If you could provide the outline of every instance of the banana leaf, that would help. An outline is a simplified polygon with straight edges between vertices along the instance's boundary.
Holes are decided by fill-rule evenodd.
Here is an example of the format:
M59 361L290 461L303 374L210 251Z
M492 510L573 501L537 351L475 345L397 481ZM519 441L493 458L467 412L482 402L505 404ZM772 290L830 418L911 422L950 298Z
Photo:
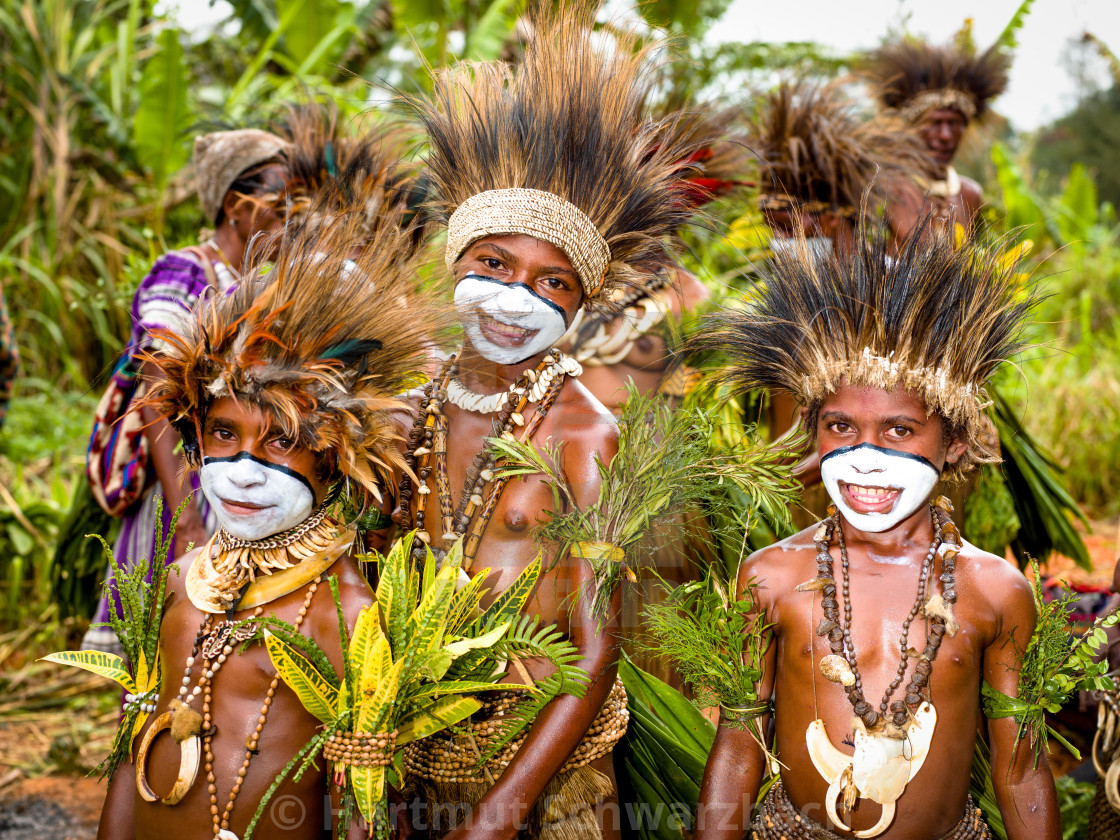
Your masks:
M707 757L715 736L715 728L688 699L667 684L636 667L625 656L618 669L629 698L630 720L627 732L615 753L615 766L623 809L628 818L630 836L647 840L678 840L685 835L679 822L691 827Z
M970 793L976 805L980 809L996 840L1007 840L1007 834L996 798L992 777L991 756L990 747L983 738L978 737L975 744L970 781Z
M1021 568L1025 568L1031 557L1042 561L1055 551L1074 560L1081 568L1092 569L1091 560L1083 540L1074 525L1074 519L1087 526L1087 519L1061 481L1060 468L1023 427L1007 399L993 387L990 392L993 402L991 415L998 434L1003 462L1003 472L1012 496L1021 527L1011 546Z

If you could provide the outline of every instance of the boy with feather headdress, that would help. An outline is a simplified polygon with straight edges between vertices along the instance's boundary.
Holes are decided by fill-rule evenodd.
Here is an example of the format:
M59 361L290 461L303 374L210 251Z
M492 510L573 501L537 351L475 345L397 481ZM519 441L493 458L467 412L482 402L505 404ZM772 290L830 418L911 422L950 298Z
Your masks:
M895 255L859 234L850 255L814 255L803 237L773 258L756 304L718 316L702 345L724 350L731 359L727 377L738 386L788 392L803 405L803 421L819 455L822 478L833 504L825 521L745 559L737 575L741 593L753 590L771 633L762 662L757 708L724 709L701 789L697 840L751 837L757 840L851 837L960 840L992 836L969 795L970 770L980 717L981 689L1019 698L1019 652L1026 649L1037 621L1031 587L1014 566L965 542L951 519L952 506L932 492L938 480L961 477L975 464L994 460L980 432L986 382L1022 345L1021 330L1035 300L996 255L970 243L959 251L937 231L919 230ZM1054 782L1045 757L1021 747L1015 717L984 718L992 755L992 783L1009 840L1061 837ZM766 765L765 752L744 723L765 734L772 716L780 774L752 823L752 809Z
M558 472L572 486L581 508L595 504L601 481L596 459L606 464L618 449L615 418L578 382L580 363L554 348L581 308L672 263L671 237L693 213L681 192L681 170L698 146L644 117L654 78L651 53L625 32L612 33L613 43L603 46L592 34L596 9L585 3L538 4L529 14L534 34L520 65L461 63L436 74L433 93L407 102L427 131L431 208L448 227L445 263L456 282L454 298L465 333L464 342L417 398L405 459L415 477L402 477L394 517L400 528L419 529L417 544L442 551L463 538L465 567L496 597L539 556L533 525L559 505L542 476L507 482L498 478L487 437L561 443ZM535 711L526 739L480 769L475 767L478 756L462 739L424 745L405 758L434 834L449 837L512 837L583 838L617 834L618 826L602 822L599 805L614 796L611 750L626 728L626 696L617 679L619 592L607 593L613 612L601 623L579 591L595 582L592 564L572 551L544 570L531 603L535 614L569 634L591 679L582 697L564 696ZM549 679L537 662L510 663L516 681ZM481 738L486 719L471 725Z
M358 510L377 506L402 465L394 414L404 407L394 396L406 389L422 362L435 311L409 290L417 264L400 210L377 217L372 228L361 213L321 215L317 223L285 236L272 262L254 265L234 293L205 300L180 332L163 331L164 350L148 359L160 374L144 402L167 417L182 437L187 461L200 475L202 490L218 516L220 530L205 545L184 556L168 576L169 597L159 628L160 679L156 693L135 698L151 716L113 774L98 834L101 838L244 837L252 822L260 836L321 838L324 825L337 823L338 803L329 805L326 768L284 780L273 792L285 805L253 817L274 780L321 725L277 674L260 640L260 622L275 618L318 643L336 671L343 668L338 612L328 584L337 582L347 627L373 596L351 552L354 524L337 517L336 504L344 494ZM336 836L367 836L365 827L334 825Z
M882 112L904 121L925 145L938 175L930 187L924 212L932 211L970 231L984 201L977 182L956 173L952 163L967 127L988 115L990 103L1004 91L1008 82L1009 56L996 44L980 54L962 45L934 45L915 39L907 38L884 47L873 53L864 70ZM919 221L916 215L911 221L912 228Z

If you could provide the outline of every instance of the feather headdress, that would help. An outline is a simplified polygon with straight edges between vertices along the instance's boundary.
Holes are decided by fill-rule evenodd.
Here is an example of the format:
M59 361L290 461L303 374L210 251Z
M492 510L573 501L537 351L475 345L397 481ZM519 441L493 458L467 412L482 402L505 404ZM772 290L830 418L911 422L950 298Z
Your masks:
M905 39L875 51L867 65L866 73L881 106L911 123L917 123L931 109L949 108L957 110L968 120L984 117L991 100L1000 95L1007 86L1010 57L996 45L981 53L952 46L937 46L913 39Z
M261 408L284 433L321 456L325 473L351 480L351 493L359 504L380 498L380 490L404 464L397 447L399 436L391 413L407 408L393 396L406 390L424 364L437 317L429 303L413 292L415 263L409 229L401 224L402 209L380 216L374 229L364 229L361 213L335 214L293 232L290 224L273 264L250 266L246 278L230 296L205 300L188 326L179 333L160 331L165 347L144 359L163 375L154 379L145 403L167 416L182 434L188 461L196 465L200 457L199 442L208 407L216 398L231 397Z
M1000 365L1023 347L1022 327L1037 298L1015 276L1015 266L1002 263L998 252L969 242L959 249L925 220L893 257L883 239L860 232L851 255L814 256L801 236L797 247L775 254L767 268L759 299L746 308L718 313L695 343L698 348L724 352L730 360L724 378L740 388L788 392L814 412L824 398L844 384L911 391L969 442L969 455L959 466L994 460L981 441L981 413L986 403L983 387Z
M682 168L680 174L683 200L697 210L709 202L747 184L744 175L750 168L750 157L746 134L739 125L740 115L737 109L690 108L673 102L667 102L653 109L654 119L663 126L668 134L667 142L675 147L696 148L688 157L680 161Z
M594 299L612 285L628 282L671 258L670 238L695 212L682 195L681 169L700 146L690 134L671 132L648 118L645 104L657 78L654 47L640 48L634 35L612 30L610 43L592 33L595 7L586 3L565 0L554 7L541 1L529 12L533 37L524 46L523 63L514 69L499 63L464 63L436 72L433 94L405 100L427 130L433 210L449 225L446 260L449 270L472 241L493 234L527 234L556 245L568 256L580 277L587 298Z
M784 81L765 97L750 124L751 145L760 158L760 207L796 211L803 213L829 212L848 217L858 216L863 206L868 212L886 198L897 177L913 178L920 182L934 179L928 152L920 140L900 126L884 120L865 122L858 119L852 102L843 93L839 85ZM862 200L869 189L871 202Z
M366 234L376 227L376 220L386 213L394 215L401 209L402 224L411 228L413 244L418 248L426 238L420 209L424 200L419 167L404 161L415 139L415 132L399 122L380 122L350 134L341 123L334 103L290 105L286 114L272 129L289 144L287 156L292 174L290 217L301 222L310 215L332 214L340 212L361 213Z

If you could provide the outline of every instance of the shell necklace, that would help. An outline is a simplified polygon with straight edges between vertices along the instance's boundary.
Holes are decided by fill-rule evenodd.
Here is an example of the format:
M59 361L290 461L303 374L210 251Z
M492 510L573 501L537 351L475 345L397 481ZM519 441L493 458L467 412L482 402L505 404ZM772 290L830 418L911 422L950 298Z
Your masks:
M498 412L510 401L525 395L527 403L538 403L556 379L567 375L576 376L582 374L582 367L578 361L554 349L545 358L541 366L527 370L512 383L507 391L490 394L478 394L462 384L457 375L453 375L446 384L447 400L463 410L483 414L492 414Z
M427 502L433 492L429 482L434 475L439 505L437 525L442 528L442 541L447 545L466 535L463 568L468 570L490 519L500 499L506 481L494 476L495 456L486 447L477 454L468 469L458 504L453 509L447 463L448 421L443 407L451 398L451 385L458 373L458 354L447 359L436 378L425 386L416 419L409 435L405 460L411 474L418 477L416 509L412 513L413 481L408 472L401 479L398 498L399 508L393 515L394 521L404 531L417 529L417 539L413 546L414 557L422 561L431 542L428 526ZM551 350L537 368L525 371L506 392L498 394L502 399L492 436L515 441L514 430L521 427L521 440L529 441L549 412L572 367L559 351ZM534 414L527 425L523 413L535 393L539 393ZM543 375L546 370L557 371L546 379Z

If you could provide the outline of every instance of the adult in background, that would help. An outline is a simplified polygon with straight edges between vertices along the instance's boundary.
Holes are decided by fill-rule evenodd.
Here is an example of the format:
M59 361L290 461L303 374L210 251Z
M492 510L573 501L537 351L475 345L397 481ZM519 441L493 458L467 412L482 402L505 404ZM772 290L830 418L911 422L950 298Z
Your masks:
M159 329L180 332L199 300L207 294L228 294L235 286L248 249L271 247L268 236L282 226L290 177L286 142L273 134L252 128L206 134L195 139L194 158L198 194L206 221L214 226L213 234L199 245L170 252L158 258L137 289L131 308L132 329L125 354L113 377L137 398L143 387L130 387L138 375L152 373L138 362L140 352L160 348L151 331ZM149 454L146 464L149 484L122 517L122 527L113 547L116 561L126 568L144 558L153 557L156 528L156 496L163 497L163 528L169 524L172 513L198 485L196 473L185 468L179 436L164 418L147 408L141 411ZM190 544L202 545L217 527L205 500L200 492L180 516L170 557L181 555ZM117 642L112 629L92 626L83 639L81 649L117 651ZM111 605L103 593L92 623L106 622ZM94 488L94 495L104 500L104 488ZM91 443L90 459L100 456Z
M921 213L912 214L908 229L916 227L922 214L931 211L942 220L961 225L967 232L971 231L983 202L981 189L976 182L957 173L952 164L967 127L986 116L990 102L1003 92L1008 82L1009 57L994 46L980 54L955 46L935 46L910 38L882 48L875 53L866 69L866 75L882 110L908 124L929 150L931 161L939 172L939 178L931 186Z

